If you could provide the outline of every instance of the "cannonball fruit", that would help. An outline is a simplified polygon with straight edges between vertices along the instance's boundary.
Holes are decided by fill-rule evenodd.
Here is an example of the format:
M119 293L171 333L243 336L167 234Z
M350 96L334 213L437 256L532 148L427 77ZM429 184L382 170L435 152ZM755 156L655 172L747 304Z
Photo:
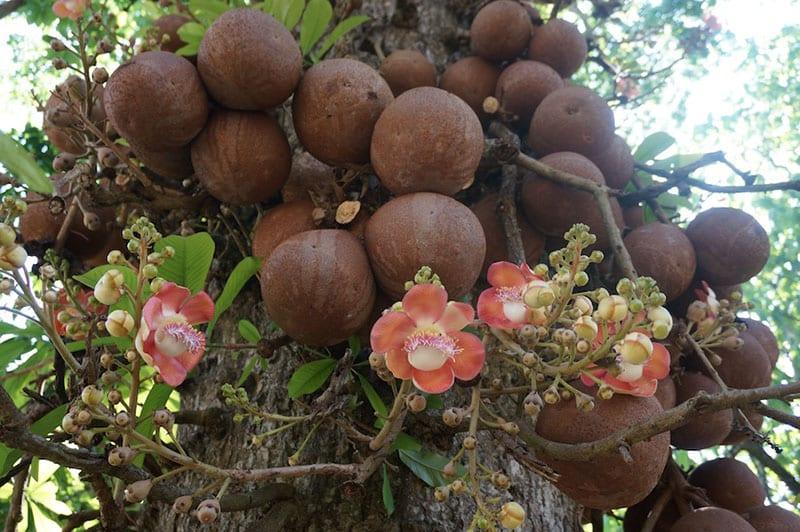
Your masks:
M743 516L757 532L787 532L800 530L800 516L777 505L773 505L754 508L749 509Z
M495 95L504 111L513 115L515 122L527 127L536 109L545 97L552 92L564 86L563 80L557 72L546 64L536 61L521 60L511 64L503 70L497 81Z
M290 237L316 228L312 214L315 207L310 200L304 199L281 204L269 210L263 215L253 230L252 249L253 256L266 261L271 253L284 241Z
M483 109L483 103L486 98L495 94L497 83L502 70L482 57L473 56L461 59L449 65L445 70L440 81L440 88L457 96L467 103L478 116L483 119L487 116Z
M634 173L634 166L635 162L630 149L625 140L621 136L614 134L607 148L599 153L589 158L598 166L603 174L609 187L616 189L624 189Z
M529 174L525 176L521 192L521 202L525 216L537 228L547 236L561 237L575 223L586 223L597 237L597 246L606 249L609 245L608 236L604 226L599 208L591 193L559 184L533 174ZM541 162L556 169L603 184L605 180L598 168L585 157L579 154L570 152L559 152L542 157ZM613 198L611 202L617 224L621 229L623 225L622 212L617 201Z
M671 528L670 532L755 532L755 530L750 524L737 514L726 509L714 507L703 507L692 511L682 516Z
M310 195L329 196L334 192L336 173L334 168L318 160L306 152L299 152L293 157L290 175L283 187L281 193L283 201L288 202L304 199L309 199Z
M187 44L178 36L178 29L191 20L188 16L175 13L164 15L153 22L154 31L156 40L162 51L174 53Z
M766 496L763 486L757 476L743 463L732 458L719 458L701 464L693 470L688 479L692 485L704 489L709 499L716 505L740 514L750 508L762 505Z
M440 277L452 300L465 295L472 287L480 274L486 251L486 241L479 220L466 206L447 196L431 193L413 193L395 198L378 209L367 223L365 234L365 245L378 283L383 290L392 297L399 298L404 294L404 284L412 279L422 266L428 266Z
M394 95L397 96L410 89L425 86L436 86L437 77L434 65L418 50L404 50L395 50L380 63L379 71L390 87Z
M587 462L554 460L543 454L539 457L560 475L556 485L566 494L584 506L597 509L609 509L632 505L644 499L654 488L663 470L669 455L669 434L661 433L647 440L633 444L630 451L632 461L627 463L619 453L612 452ZM655 397L635 397L616 393L610 400L597 400L595 408L589 412L578 409L574 401L563 401L543 408L536 421L536 432L542 437L551 441L574 444L595 441L637 423L648 420L663 411Z
M302 73L302 56L299 46L289 31L271 16L258 9L232 9L219 16L207 30L199 46L197 60L198 69L205 85L214 99L227 108L245 110L265 110L281 104L293 93Z
M677 399L676 398L676 389L674 381L668 377L658 381L657 389L654 395L661 405L664 410L668 410L676 406Z
M198 179L211 195L223 202L238 205L247 205L261 202L275 195L287 180L291 167L291 150L285 135L275 119L263 113L219 110L213 113L207 125L191 146L191 159Z
M192 175L193 171L190 146L186 146L164 150L155 150L131 145L137 159L145 166L157 174L167 178L180 179L188 177Z
M694 245L697 255L698 269L701 278L712 285L731 285L745 282L760 272L768 260L770 248L768 236L763 227L750 215L738 209L724 207L707 210L697 215L686 230L687 235Z
M609 146L613 138L615 124L613 113L604 100L590 89L578 86L566 86L547 95L537 108L531 122L527 142L539 156L555 152L564 151L576 152L591 158L604 152Z
M695 450L708 448L721 443L731 431L733 420L733 414L730 409L713 412L708 412L694 417L685 424L672 430L671 435L672 445L680 449ZM680 404L700 393L713 394L720 392L720 386L710 378L700 373L686 372L676 382L676 392L677 404Z
M533 27L530 17L524 8L517 2L509 0L496 0L483 7L474 17L470 30L470 38L472 51L477 55L491 61L503 61L512 59L523 53L530 41Z
M776 366L779 354L779 348L776 337L770 328L763 322L753 319L745 318L741 320L747 327L747 332L756 339L769 358L772 368Z
M371 144L371 159L373 167L382 184L396 195L425 191L452 195L466 187L472 182L483 152L484 141L482 127L476 115L461 99L440 89L429 87L420 87L403 93L387 107L376 123Z
M81 123L79 119L70 109L70 105L63 98L68 98L72 101L81 101L85 98L86 88L85 80L77 75L70 75L56 87L57 94L51 94L45 104L43 115L43 131L50 141L59 151L72 154L81 154L85 152L84 140L85 134L76 127ZM104 91L103 86L96 86L93 95L93 105L89 116L97 126L106 119L103 103Z
M672 224L656 223L649 223L631 231L624 239L624 243L629 252L634 266L638 274L655 278L659 288L665 295L668 301L675 299L681 295L691 284L694 277L696 265L695 251L693 245L681 229Z
M486 238L486 255L483 266L484 273L493 262L508 261L508 253L505 234L500 216L497 211L498 193L491 193L486 195L479 201L471 207L472 211L477 217L481 224ZM543 252L545 244L545 238L540 232L529 224L525 218L518 213L517 222L519 226L527 263L535 265Z
M645 224L644 215L644 208L639 204L623 208L623 217L626 228L635 229Z
M568 78L577 71L586 59L588 48L586 40L574 24L558 19L551 19L547 23L536 29L530 42L528 53L528 58L547 64L553 68L564 78Z
M205 123L208 115L208 103L205 90L194 66L184 58L165 51L149 51L134 56L131 60L119 67L110 77L105 87L104 100L105 111L114 129L125 139L145 149L164 150L186 145L198 134Z
M309 231L289 237L274 250L262 267L261 274L262 294L268 314L289 336L304 344L316 346L327 346L339 343L358 331L364 324L372 312L375 296L375 284L366 254L356 238L347 231L330 229Z
M392 91L387 83L379 73L367 64L350 59L330 59L318 63L305 72L293 100L293 117L295 129L302 144L317 159L332 165L360 165L370 161L370 142L378 118L393 99Z
M744 342L739 349L727 349L723 347L714 347L714 352L722 359L722 363L716 368L723 381L731 388L744 389L755 388L770 385L772 366L767 355L754 335L747 331L739 332L739 338Z

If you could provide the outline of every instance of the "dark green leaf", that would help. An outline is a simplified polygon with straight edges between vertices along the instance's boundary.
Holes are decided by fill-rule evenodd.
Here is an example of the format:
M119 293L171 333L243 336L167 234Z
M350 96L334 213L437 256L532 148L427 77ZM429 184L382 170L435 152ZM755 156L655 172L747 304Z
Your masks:
M388 415L388 409L377 392L367 378L356 372L356 375L363 391L367 399L374 411L378 413L381 417L386 418Z
M334 44L344 35L348 32L369 20L369 17L361 15L356 16L352 16L340 22L324 39L319 49L314 55L315 60L323 58Z
M300 38L299 40L302 53L304 56L308 53L324 34L325 30L332 18L333 14L333 10L328 0L310 0L303 15L302 22L300 28Z
M382 473L382 495L383 503L388 515L390 516L394 513L395 507L394 498L392 492L386 465L382 463L381 475Z
M248 320L244 319L239 321L238 325L238 329L241 336L247 341L253 344L258 343L262 338L262 337L256 326Z
M432 394L423 394L426 399L426 409L430 410L434 410L443 408L444 404L442 399L440 395Z
M206 331L206 335L210 340L214 328L218 319L232 304L247 282L258 272L260 265L260 260L253 257L247 257L238 263L229 276L221 294L218 298L215 304L215 314Z
M48 195L52 194L53 190L53 185L45 173L37 164L32 154L26 150L12 138L6 134L0 132L0 164L8 170L9 174L33 191Z
M253 370L260 357L257 355L252 355L251 357L245 365L240 376L235 385L236 388L241 387L247 378L249 377Z
M670 147L676 142L672 136L664 132L656 132L645 138L635 152L634 157L637 162L645 162L650 161Z
M357 356L361 351L361 340L359 336L353 335L348 339L348 343L350 351L352 356Z
M302 395L312 393L320 388L330 376L334 370L336 362L333 358L324 358L323 359L304 364L295 371L288 382L288 392L290 398L296 398Z
M0 371L3 371L12 362L16 360L26 353L34 349L30 338L26 338L13 338L4 342L0 343Z
M431 451L424 449L416 451L399 449L398 454L402 462L419 478L431 487L436 487L444 485L447 483L442 474L443 469L449 461L447 457Z
M152 417L148 418L154 411L164 407L174 389L165 384L156 384L150 390L146 398L139 417L145 421L140 422L136 428L137 432L149 438L153 432L154 426ZM134 462L137 465L141 466L144 458L144 453L140 453Z
M171 235L160 240L155 246L157 251L161 251L167 246L172 246L176 252L172 258L165 261L163 265L159 267L159 276L187 288L193 293L198 292L204 288L215 250L214 241L208 233L202 232L186 237Z
M393 450L398 450L400 449L408 451L420 451L422 447L421 443L415 438L411 436L404 432L400 432L392 447Z

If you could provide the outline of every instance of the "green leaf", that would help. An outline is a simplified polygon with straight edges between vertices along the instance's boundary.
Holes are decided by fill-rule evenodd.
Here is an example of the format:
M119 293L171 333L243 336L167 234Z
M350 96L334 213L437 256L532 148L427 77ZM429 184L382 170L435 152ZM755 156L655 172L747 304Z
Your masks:
M230 8L227 3L217 0L189 0L188 5L190 11L199 19L203 22L209 24Z
M382 473L382 495L383 503L388 515L390 516L394 513L395 507L394 498L392 492L386 465L382 463L381 475Z
M300 38L299 40L302 53L304 56L308 53L324 34L325 30L332 18L333 14L332 6L328 0L310 0L303 15L302 22L300 28Z
M179 56L189 57L197 55L199 48L199 43L191 43L185 45L174 52Z
M37 164L33 155L8 135L4 133L0 133L0 162L8 171L13 177L33 191L48 195L52 194L53 190L53 185L45 173Z
M290 398L296 398L302 395L312 393L320 388L330 376L334 370L336 362L333 358L324 358L323 359L304 364L295 371L288 382L288 392Z
M155 246L157 251L162 251L167 245L174 248L175 254L172 258L165 261L163 265L159 267L159 276L189 289L192 293L196 293L204 288L213 258L215 249L214 241L208 233L202 232L186 237L171 235L160 240Z
M355 357L360 353L362 348L361 344L361 340L359 336L355 335L349 337L348 342L349 349L351 353L351 356Z
M112 337L108 336L106 337L94 338L92 341L92 347L109 346L114 345L122 352L127 351L131 346L131 338ZM70 352L74 352L81 351L86 349L86 342L82 340L80 341L75 341L64 344Z
M221 294L218 298L215 304L215 314L206 331L206 336L210 339L214 328L218 319L232 304L250 278L254 276L260 267L260 261L253 257L247 257L238 263L229 276Z
M440 395L423 393L426 399L426 410L434 410L443 408L444 404L443 400Z
M444 467L450 461L447 457L426 449L422 449L417 451L399 449L398 454L402 462L419 478L431 487L437 487L447 484L442 472Z
M399 433L392 446L393 451L394 450L420 451L422 447L421 443L415 438L411 436L404 432Z
M30 427L30 431L35 434L40 436L44 436L48 434L58 426L66 413L68 404L64 404L57 407L49 412L33 423ZM5 475L18 459L22 456L22 452L16 449L11 449L0 443L0 459L5 455L5 459L2 463L2 468L0 471L0 475Z
M195 22L187 22L178 28L177 33L181 40L187 44L180 48L175 52L179 55L186 56L192 56L197 54L199 46L206 31L206 27L199 23Z
M375 412L383 418L388 417L388 408L382 400L377 392L367 378L356 372L356 375L363 391L368 401Z
M105 273L110 270L115 269L119 271L123 274L126 283L132 291L136 291L137 279L137 274L133 270L126 266L118 266L106 264L93 268L93 269L83 274L73 276L74 279L88 287L94 289L96 284Z
M676 141L672 136L664 132L656 132L645 138L634 153L634 157L637 162L646 162L652 160L657 156L673 145Z
M260 358L258 355L253 355L248 361L244 367L240 376L235 385L236 388L241 387L245 381L251 374L256 364Z
M155 384L148 393L139 415L139 419L143 419L136 428L137 432L149 438L153 432L154 426L152 417L148 418L154 411L164 407L173 391L173 388L165 384ZM141 466L144 458L144 453L140 453L134 461L135 464Z
M340 38L348 32L369 20L369 17L362 15L352 16L340 22L326 37L323 41L319 49L313 56L314 60L318 60L324 57L325 55Z
M32 350L33 348L31 338L17 337L0 343L0 371L2 371L12 362L18 359L24 354Z
M239 321L238 325L238 329L241 336L247 341L254 344L258 343L262 338L262 337L256 326L248 320L244 319Z

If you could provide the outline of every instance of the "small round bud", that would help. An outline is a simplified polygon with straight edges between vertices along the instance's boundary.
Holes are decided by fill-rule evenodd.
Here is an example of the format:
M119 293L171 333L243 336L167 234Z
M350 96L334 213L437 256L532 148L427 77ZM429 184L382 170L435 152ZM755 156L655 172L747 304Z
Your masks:
M125 357L128 362L133 363L138 357L138 353L134 350L129 350L125 352Z
M576 320L573 325L573 332L580 338L587 341L592 341L596 338L598 331L598 325L591 316L583 315Z
M525 366L530 368L536 366L538 362L537 356L533 353L527 351L522 358L522 362Z
M544 278L548 274L549 270L547 266L547 265L539 263L534 267L533 272L536 276Z
M617 322L622 321L627 315L628 311L628 307L627 303L623 297L618 295L613 295L600 300L598 306L597 313L599 317L605 320Z
M498 99L493 96L488 96L483 100L482 104L482 108L485 113L490 115L494 114L498 112L500 108L500 103Z
M205 524L213 523L217 518L220 512L220 505L218 499L207 499L200 503L196 511L196 517L200 523Z
M94 436L94 432L90 430L82 430L75 436L75 441L79 446L86 447L90 447Z
M176 498L173 504L173 510L177 513L186 513L190 511L193 504L193 500L191 495L185 495Z
M427 404L426 399L423 395L416 393L411 393L406 398L406 405L408 409L412 412L417 413L421 412L426 409Z
M6 270L10 271L24 266L25 263L28 257L27 253L22 246L16 244L12 244L9 246L0 246L0 269Z
M99 84L103 84L109 79L109 75L106 69L102 67L96 67L92 72L92 79L95 83Z
M100 356L99 362L101 366L106 369L110 369L114 362L114 357L110 353L106 352Z
M443 502L448 499L450 494L450 490L448 486L441 486L435 488L434 493L434 497L437 502Z
M644 309L644 304L640 299L636 298L635 298L630 301L629 306L630 312L636 314L640 312Z
M582 287L588 284L589 280L588 274L584 271L580 271L575 274L574 280L575 286Z
M593 309L593 305L591 301L588 297L581 295L575 297L573 304L573 307L580 312L581 315L591 315Z
M740 337L736 336L729 336L722 341L722 347L729 350L737 350L741 348L744 342Z
M80 427L76 421L75 417L71 414L68 413L62 417L61 426L64 431L69 434L76 434L80 429Z
M548 404L555 404L559 402L560 396L557 390L551 387L544 391L543 395L544 401Z
M108 385L112 385L120 381L120 377L113 371L108 370L103 372L101 376L101 380L103 384Z
M463 445L464 449L468 450L472 450L476 449L477 441L475 437L470 435L465 437L462 445Z
M124 264L125 260L124 256L121 251L117 250L112 250L107 256L107 262L112 265L120 265Z
M443 422L448 426L455 427L459 425L463 419L463 415L457 409L453 408L449 408L444 411L442 415Z
M131 483L125 489L125 500L130 503L137 503L146 499L152 487L153 483L149 478Z
M150 279L155 278L158 274L158 267L153 264L148 264L144 266L142 271L145 278Z
M87 409L82 409L75 415L75 420L79 425L84 426L88 425L92 419L92 415Z
M120 446L112 449L109 454L108 459L109 464L113 466L119 466L128 464L132 462L135 456L135 452L130 447Z
M385 355L374 352L371 352L368 358L370 366L374 369L386 368Z
M553 303L555 299L555 294L547 281L537 280L533 280L528 285L523 296L523 300L526 305L531 308L540 308L545 307Z
M53 160L52 166L54 170L58 172L62 172L70 170L75 166L76 160L76 156L71 154L65 153L61 153L56 156Z
M632 293L634 289L634 284L629 278L623 278L618 281L616 288L617 293L621 295L626 295Z
M122 395L120 391L115 389L114 390L110 390L108 393L108 400L110 404L115 405L119 403L122 399Z
M49 290L44 293L43 298L44 301L49 304L55 304L58 300L58 296L56 292L52 290Z
M86 406L93 407L99 405L103 398L103 392L99 389L93 385L90 385L85 387L82 391L81 395L81 399Z
M153 417L153 421L155 425L170 430L174 423L174 414L166 409L159 409L154 412Z
M526 514L522 506L517 503L512 501L504 504L501 508L499 519L502 526L509 529L516 529L522 526L525 520Z
M465 482L461 479L457 479L450 484L450 489L454 495L461 495L467 491L467 487Z
M57 70L61 70L67 68L68 65L66 61L62 58L58 57L59 58L54 58L52 61L52 66Z
M499 489L507 490L511 486L510 480L507 475L500 472L496 472L491 474L490 480L493 485Z
M126 337L130 335L135 325L133 316L124 310L119 309L111 312L108 316L105 322L105 326L110 335L117 337Z
M128 413L123 411L118 413L115 417L114 421L115 425L121 428L127 427L130 422L130 417Z
M4 295L8 295L11 291L13 289L14 285L12 281L8 279L4 279L0 280L0 294Z
M61 40L57 39L54 39L50 41L50 47L52 51L56 52L60 52L66 50L66 45Z
M567 400L571 399L573 394L570 390L566 389L562 389L559 393L560 393L560 397L565 400Z
M448 462L443 468L442 472L445 477L452 477L456 475L457 471L454 463L452 462Z
M519 434L520 430L519 426L513 422L504 422L501 427L503 431L509 434L514 435Z

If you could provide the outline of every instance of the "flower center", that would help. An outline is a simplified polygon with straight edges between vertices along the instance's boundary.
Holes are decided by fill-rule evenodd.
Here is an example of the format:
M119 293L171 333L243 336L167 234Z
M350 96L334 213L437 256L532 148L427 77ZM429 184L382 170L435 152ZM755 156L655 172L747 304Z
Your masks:
M523 292L527 285L523 285L521 286L509 286L496 288L496 295L503 303L513 303L522 302L523 296Z
M446 335L428 331L420 331L407 338L404 345L404 349L408 355L408 360L411 366L422 371L433 371L439 369L445 364L447 360L455 356L459 351L453 339Z
M160 352L169 357L177 357L189 352L195 355L202 353L205 349L205 337L203 333L193 328L183 320L178 320L172 319L162 324L155 333L155 343Z

